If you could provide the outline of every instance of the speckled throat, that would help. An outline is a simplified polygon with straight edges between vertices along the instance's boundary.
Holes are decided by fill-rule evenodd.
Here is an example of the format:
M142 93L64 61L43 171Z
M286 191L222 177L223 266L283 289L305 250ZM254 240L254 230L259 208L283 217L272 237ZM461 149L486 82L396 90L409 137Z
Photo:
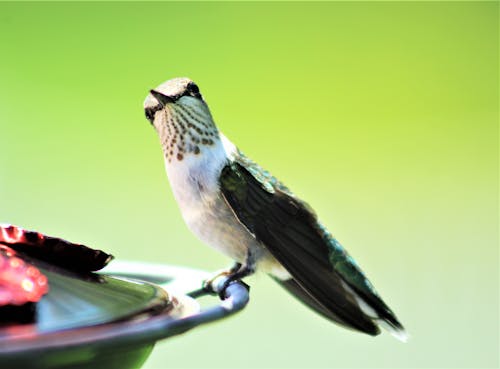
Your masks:
M173 103L175 104L169 104L161 111L156 114L164 115L158 121L157 128L165 157L169 164L173 160L182 161L187 155L200 155L206 147L214 145L219 138L219 133L206 106L182 104Z

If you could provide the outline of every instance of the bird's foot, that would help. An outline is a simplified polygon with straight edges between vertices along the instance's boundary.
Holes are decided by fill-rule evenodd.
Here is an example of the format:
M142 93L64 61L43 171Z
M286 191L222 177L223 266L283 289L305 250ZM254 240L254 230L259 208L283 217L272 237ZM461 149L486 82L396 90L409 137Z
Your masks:
M209 279L203 282L203 289L208 292L218 294L221 299L226 299L226 290L229 285L235 282L239 281L243 278L253 273L253 268L249 268L237 262L231 269L219 272ZM247 289L250 287L242 282Z
M242 267L242 263L236 263L229 269L221 270L217 272L210 278L204 281L202 288L208 292L213 293L217 293L218 289L217 287L222 280L225 279L231 275L238 272L238 270Z

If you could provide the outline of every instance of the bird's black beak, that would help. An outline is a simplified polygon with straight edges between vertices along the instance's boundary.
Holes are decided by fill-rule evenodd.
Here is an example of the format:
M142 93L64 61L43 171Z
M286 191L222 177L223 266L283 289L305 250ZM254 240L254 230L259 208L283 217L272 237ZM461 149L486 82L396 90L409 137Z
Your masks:
M168 103L174 102L174 99L159 92L153 89L151 90L150 91L151 95L164 107L165 107L167 103Z

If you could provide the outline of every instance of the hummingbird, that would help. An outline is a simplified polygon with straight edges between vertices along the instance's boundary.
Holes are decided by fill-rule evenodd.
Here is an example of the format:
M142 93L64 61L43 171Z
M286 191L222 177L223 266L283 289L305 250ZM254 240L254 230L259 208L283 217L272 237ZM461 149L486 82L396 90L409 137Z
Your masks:
M217 128L208 106L196 84L188 78L174 78L163 83L149 92L144 103L145 115L159 136L163 153L167 175L175 198L188 228L203 242L221 252L234 261L234 266L224 272L227 277L224 287L257 271L265 272L307 306L329 320L348 328L371 335L380 334L380 326L402 341L406 341L407 335L401 323L379 295L356 262L320 221L312 208L296 196L281 182L245 155Z

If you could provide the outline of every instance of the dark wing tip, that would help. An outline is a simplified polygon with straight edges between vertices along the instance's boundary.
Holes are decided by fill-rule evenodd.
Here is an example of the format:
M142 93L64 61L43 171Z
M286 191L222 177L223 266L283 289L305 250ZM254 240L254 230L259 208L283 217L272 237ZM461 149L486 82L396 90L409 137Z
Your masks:
M365 319L361 325L359 320L356 324L347 322L338 315L331 309L327 308L320 303L298 284L293 278L285 281L274 278L272 278L291 294L305 305L323 317L340 325L349 329L353 329L374 336L379 335L381 332L378 326L369 319Z

